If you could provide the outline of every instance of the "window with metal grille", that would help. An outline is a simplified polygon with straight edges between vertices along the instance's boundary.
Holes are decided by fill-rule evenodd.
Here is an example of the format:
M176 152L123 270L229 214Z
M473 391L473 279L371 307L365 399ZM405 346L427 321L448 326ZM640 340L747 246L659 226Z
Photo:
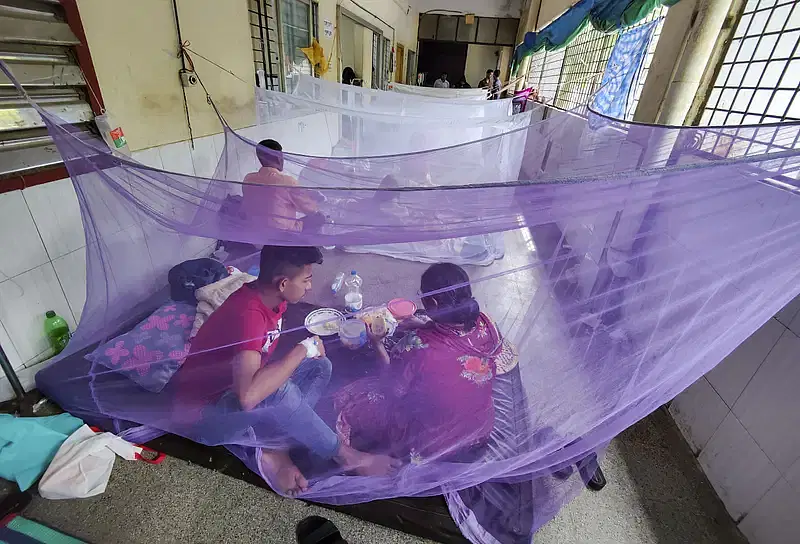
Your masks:
M257 86L276 91L281 89L278 36L274 0L249 0L249 9L251 36L253 45L254 61Z
M311 24L312 38L319 41L319 3L314 0L311 4Z
M587 104L600 87L603 74L619 33L605 34L587 26L573 41L564 48L556 51L539 51L533 54L530 61L527 81L528 85L537 89L540 96L548 103L560 108L585 113ZM662 7L655 10L647 17L627 30L659 19L649 46L648 53L634 80L626 109L625 119L632 119L635 112L662 28L667 8Z
M289 77L293 74L313 75L313 70L310 62L301 49L309 47L312 41L311 26L311 4L298 0L281 0L280 4L279 15L281 26L281 38L283 62L283 66L285 77Z
M387 89L389 81L391 80L392 66L392 43L390 39L383 37L383 76L380 88L384 90Z
M787 120L800 120L800 52L798 45L800 38L800 4L795 0L749 0L744 7L742 15L709 95L701 120L701 125L735 125L769 123Z
M372 71L371 88L376 89L380 89L380 80L382 56L380 52L382 42L379 34L373 32L372 53Z

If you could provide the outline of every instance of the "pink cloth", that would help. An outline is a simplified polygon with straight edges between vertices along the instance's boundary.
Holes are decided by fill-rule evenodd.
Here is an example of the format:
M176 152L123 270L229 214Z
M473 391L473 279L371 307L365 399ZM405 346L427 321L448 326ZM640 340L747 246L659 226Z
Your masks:
M363 378L336 392L334 400L338 415L337 430L343 442L367 451L379 449L396 457L418 463L448 455L458 450L481 442L487 438L494 425L494 411L492 399L492 385L496 372L496 360L506 349L494 323L482 313L476 327L466 332L440 324L433 324L408 333L392 350L390 369L381 377Z

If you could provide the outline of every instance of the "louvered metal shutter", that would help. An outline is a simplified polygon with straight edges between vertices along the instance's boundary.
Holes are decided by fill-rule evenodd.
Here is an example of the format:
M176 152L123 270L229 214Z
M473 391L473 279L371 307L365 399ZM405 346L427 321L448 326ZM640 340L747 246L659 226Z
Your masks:
M87 128L93 117L87 94L88 89L77 63L74 47L80 43L66 22L62 7L57 0L0 0L0 58L8 64L14 75L23 85L29 96L42 106L68 121ZM0 178L30 172L61 163L61 158L48 136L40 116L27 104L4 74L0 74Z

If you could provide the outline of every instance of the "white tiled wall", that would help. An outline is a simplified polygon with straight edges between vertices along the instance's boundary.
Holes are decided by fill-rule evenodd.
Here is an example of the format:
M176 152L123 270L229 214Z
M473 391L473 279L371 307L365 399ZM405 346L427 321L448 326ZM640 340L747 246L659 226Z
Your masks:
M800 297L797 297L710 372L678 396L669 408L677 424L695 452L702 467L732 516L752 544L786 544L800 541L800 413Z
M28 389L33 387L35 373L49 353L43 330L45 312L51 309L66 319L73 331L79 321L86 297L86 256L84 231L77 197L70 179L64 179L23 190L0 194L0 344L14 367L23 385ZM193 150L189 142L182 142L135 152L133 158L149 166L187 174L209 177L213 176L224 142L218 135L197 139ZM102 223L115 222L121 243L142 236L174 236L181 258L191 258L208 251L209 240L165 232L161 227L139 223L130 212L109 209L106 216L98 215L97 220ZM0 375L0 401L12 398L13 394L6 378ZM160 274L175 262L161 261L157 255L153 261L153 269Z

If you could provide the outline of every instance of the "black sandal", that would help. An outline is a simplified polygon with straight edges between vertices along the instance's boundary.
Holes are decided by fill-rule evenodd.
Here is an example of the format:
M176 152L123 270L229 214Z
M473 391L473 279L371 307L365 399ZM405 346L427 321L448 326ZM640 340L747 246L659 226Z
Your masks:
M348 544L342 537L339 530L331 521L319 516L309 516L298 523L296 529L296 538L298 544Z

